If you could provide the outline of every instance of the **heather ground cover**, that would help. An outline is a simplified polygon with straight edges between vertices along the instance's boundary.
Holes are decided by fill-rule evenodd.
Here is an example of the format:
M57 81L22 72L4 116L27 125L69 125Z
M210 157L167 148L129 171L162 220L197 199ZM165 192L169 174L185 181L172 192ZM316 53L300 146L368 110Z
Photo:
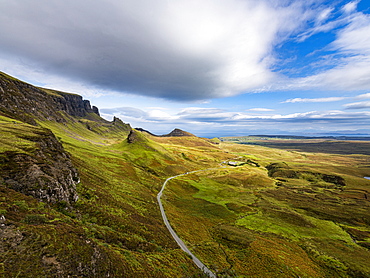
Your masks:
M10 239L2 248L2 271L10 277L27 277L27 273L36 276L52 276L62 272L72 275L83 272L81 265L89 266L91 277L108 274L119 277L199 277L200 273L191 260L174 242L163 224L156 199L157 194L167 177L196 170L206 170L171 179L166 188L162 200L170 222L175 230L196 255L220 277L367 277L370 273L369 257L370 233L369 180L362 178L370 175L370 155L351 151L362 148L363 142L351 142L346 154L318 153L303 149L304 141L299 149L288 150L261 146L229 143L193 137L154 137L144 132L132 131L126 126L119 127L89 119L70 120L66 123L40 122L41 127L36 127L2 116L0 120L2 135L0 143L3 156L6 151L19 152L31 155L37 148L33 140L49 132L44 127L52 131L70 155L80 177L77 189L79 200L71 207L61 203L52 205L41 202L2 186L0 210L9 225L3 232Z

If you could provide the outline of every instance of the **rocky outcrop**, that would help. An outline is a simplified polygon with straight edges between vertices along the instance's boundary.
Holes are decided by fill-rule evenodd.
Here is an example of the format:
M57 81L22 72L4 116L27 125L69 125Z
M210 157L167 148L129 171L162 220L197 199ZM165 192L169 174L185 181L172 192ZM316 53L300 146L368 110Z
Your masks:
M127 138L127 142L131 144L134 143L141 142L145 142L149 141L140 133L141 132L134 129L132 129L129 134Z
M50 130L40 128L35 136L22 139L33 142L37 147L30 153L9 151L0 153L0 183L23 194L31 196L41 201L49 203L63 203L68 206L77 201L78 197L76 190L76 185L79 180L77 171L73 166L70 157L64 150L61 144Z
M50 104L55 105L56 110L61 111L63 111L72 116L77 117L84 117L89 113L96 113L94 114L100 115L97 107L93 106L92 108L89 100L83 100L83 98L79 95L65 93L56 91L51 91L57 95L52 96L52 99L55 104L53 103Z
M81 96L48 89L39 88L18 80L0 72L0 111L5 114L11 117L34 125L36 123L35 119L44 120L50 120L60 122L65 122L66 120L62 112L75 117L84 117L91 113L99 114L98 108L94 106L91 107L89 100L84 100Z

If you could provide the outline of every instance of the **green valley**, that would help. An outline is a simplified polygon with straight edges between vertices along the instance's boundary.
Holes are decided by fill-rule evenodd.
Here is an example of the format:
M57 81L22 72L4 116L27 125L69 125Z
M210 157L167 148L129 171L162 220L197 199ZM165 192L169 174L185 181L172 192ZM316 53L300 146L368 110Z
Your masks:
M265 146L224 140L200 138L179 130L164 136L155 136L145 131L136 129L116 118L111 122L102 119L97 110L77 95L39 88L0 74L0 201L0 273L5 277L206 277L174 241L163 222L156 197L166 179L179 174L189 173L169 180L161 198L171 226L194 254L218 277L370 277L370 180L363 178L370 175L370 154L366 149L369 141L330 141L330 150L338 148L341 152L313 150L312 143L300 140L299 147Z

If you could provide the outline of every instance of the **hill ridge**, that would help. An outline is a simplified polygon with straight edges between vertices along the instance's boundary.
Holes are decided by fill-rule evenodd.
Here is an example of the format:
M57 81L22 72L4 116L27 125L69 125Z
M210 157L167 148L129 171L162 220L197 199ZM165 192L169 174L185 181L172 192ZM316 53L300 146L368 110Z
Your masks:
M197 137L194 134L184 131L178 128L176 128L169 133L165 135L162 135L162 137Z
M62 92L60 91L37 87L12 77L0 71L0 111L2 114L28 123L34 125L36 124L35 118L39 120L50 120L58 122L66 122L65 117L59 112L64 112L68 115L74 117L85 117L92 113L100 116L98 107L91 105L89 100L84 100L80 95Z

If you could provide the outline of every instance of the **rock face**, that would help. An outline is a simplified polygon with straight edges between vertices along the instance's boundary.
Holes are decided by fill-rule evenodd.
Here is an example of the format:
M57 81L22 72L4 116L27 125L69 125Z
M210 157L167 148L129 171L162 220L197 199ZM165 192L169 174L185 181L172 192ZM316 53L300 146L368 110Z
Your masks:
M148 140L140 133L141 132L134 129L131 129L131 130L127 138L127 142L130 143L147 142Z
M83 100L82 96L47 89L39 88L18 80L0 72L0 111L16 119L32 124L36 123L35 118L42 120L50 120L60 122L65 122L66 120L61 113L62 111L71 116L78 117L84 117L90 113L99 114L98 108L94 106L92 108L88 100Z
M20 151L5 151L0 154L0 183L21 193L32 196L38 200L50 203L64 203L69 206L78 199L76 184L79 180L77 170L73 167L70 156L66 153L61 144L50 130L39 127L34 127L34 131L26 136L21 130L13 131L21 142L34 147ZM89 101L83 100L81 96L36 87L18 80L0 72L0 114L33 125L37 125L36 120L48 120L60 122L65 122L69 119L67 115L74 117L83 117L91 113L99 114L97 108L91 106ZM4 129L4 135L8 132L13 132Z
M8 151L0 154L0 183L23 194L31 196L41 201L49 203L62 203L69 205L77 201L78 197L76 190L76 185L79 180L77 171L72 164L69 156L64 150L61 144L56 138L52 132L46 129L40 129L40 132L31 138L25 138L35 143L37 147L33 153L31 154Z

